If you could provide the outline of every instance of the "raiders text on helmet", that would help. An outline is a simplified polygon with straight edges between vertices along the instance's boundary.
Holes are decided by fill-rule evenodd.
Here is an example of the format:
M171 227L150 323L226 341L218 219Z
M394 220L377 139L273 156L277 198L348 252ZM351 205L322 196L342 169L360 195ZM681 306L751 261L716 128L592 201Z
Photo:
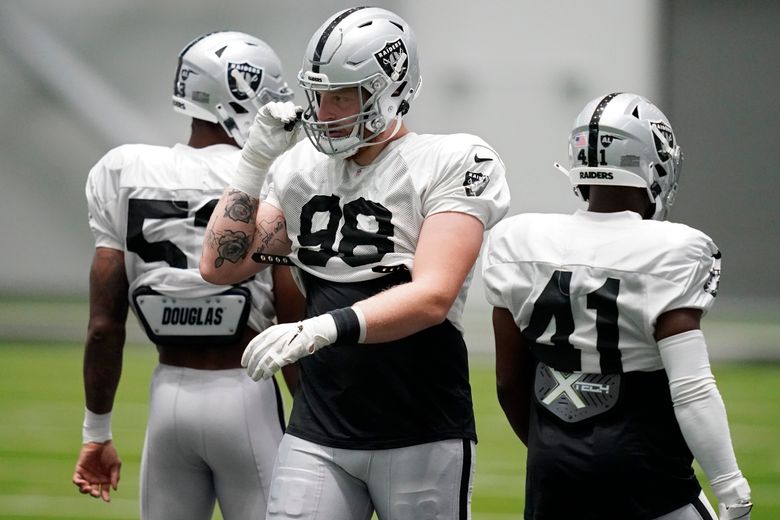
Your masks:
M577 117L569 139L570 169L567 173L579 197L588 200L588 186L594 184L645 188L653 207L652 219L663 220L674 202L682 163L682 155L669 121L659 109L644 97L628 93L614 93L591 100Z
M314 34L309 43L298 79L299 84L306 92L309 105L301 121L310 141L322 152L332 155L343 154L371 144L371 140L393 125L396 132L418 91L421 84L416 42L413 32L402 18L385 9L369 7L356 7L339 12L326 21ZM319 92L351 87L358 88L362 109L356 116L326 122L318 120ZM348 135L341 137L329 137L329 132L348 130Z
M174 110L196 118L220 124L239 146L243 146L258 108L271 101L287 101L293 99L293 93L283 79L281 63L273 49L260 39L240 32L222 31L200 36L185 46L179 55L178 65L174 82L173 104Z

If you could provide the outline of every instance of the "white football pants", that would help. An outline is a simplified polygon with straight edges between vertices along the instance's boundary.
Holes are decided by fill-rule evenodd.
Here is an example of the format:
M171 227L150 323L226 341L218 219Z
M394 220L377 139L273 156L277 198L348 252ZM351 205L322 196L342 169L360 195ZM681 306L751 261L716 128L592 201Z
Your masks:
M271 476L278 445L283 435L281 401L275 382L271 380L253 382L242 368L219 370L199 370L160 364L156 368L151 382L149 418L141 464L141 520L210 520L217 500L225 520L264 519Z
M369 520L375 509L379 520L409 519L422 520L443 518L455 520L469 520L475 464L475 446L471 440L451 439L396 449L357 450L326 447L286 434L280 445L272 483L267 520Z
M655 519L656 520L717 520L717 515L711 506L703 491L702 491L696 501Z

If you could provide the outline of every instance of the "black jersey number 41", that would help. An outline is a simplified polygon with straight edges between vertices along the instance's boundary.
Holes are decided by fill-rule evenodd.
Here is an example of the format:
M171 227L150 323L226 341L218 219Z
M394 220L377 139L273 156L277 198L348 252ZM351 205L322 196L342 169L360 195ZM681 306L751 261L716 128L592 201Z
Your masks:
M394 227L392 223L392 213L382 205L361 197L345 204L342 211L339 197L335 195L315 195L302 207L300 231L298 239L301 246L297 256L300 261L310 266L325 266L328 260L336 255L340 256L347 265L354 267L379 262L386 253L394 252L394 243L387 237L394 236ZM313 231L314 217L319 213L327 214L327 225L317 231ZM377 231L367 231L359 227L359 217L373 220ZM375 252L356 255L354 250L359 246L374 246ZM336 251L334 247L342 218L341 238Z
M570 285L572 273L567 271L555 271L542 292L534 304L529 324L522 332L525 339L530 342L535 355L544 363L562 372L581 371L581 352L568 341L575 328L572 310ZM623 371L620 351L618 347L619 337L617 299L620 287L620 279L607 278L604 284L594 291L586 295L587 308L596 310L597 349L600 355L600 366L602 374L615 374ZM543 334L553 318L555 322L555 328L551 338L552 346L537 343L538 338Z

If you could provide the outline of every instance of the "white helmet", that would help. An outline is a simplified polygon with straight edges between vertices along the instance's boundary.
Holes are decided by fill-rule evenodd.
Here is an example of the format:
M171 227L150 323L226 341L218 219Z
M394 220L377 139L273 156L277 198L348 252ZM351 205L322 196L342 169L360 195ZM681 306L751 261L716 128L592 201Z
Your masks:
M293 99L293 93L283 79L281 63L273 49L260 39L240 32L221 31L205 34L195 39L183 48L179 55L178 65L174 82L173 104L174 110L194 118L220 124L239 146L243 146L258 108L271 101L287 101Z
M308 98L308 108L302 117L302 124L310 140L319 151L331 155L342 155L346 152L374 144L371 140L394 124L394 134L400 127L401 119L407 112L421 85L416 39L409 25L396 14L381 8L369 7L354 7L340 12L331 17L315 32L308 45L298 79ZM357 86L362 109L358 115L327 122L318 120L319 92ZM328 130L349 130L348 136L334 138L329 137Z
M656 106L642 96L628 93L612 93L589 102L577 117L569 138L569 155L570 169L567 173L577 195L586 201L588 197L587 185L607 185L645 188L652 204L651 215L653 219L663 220L674 202L682 163L682 154L668 119Z

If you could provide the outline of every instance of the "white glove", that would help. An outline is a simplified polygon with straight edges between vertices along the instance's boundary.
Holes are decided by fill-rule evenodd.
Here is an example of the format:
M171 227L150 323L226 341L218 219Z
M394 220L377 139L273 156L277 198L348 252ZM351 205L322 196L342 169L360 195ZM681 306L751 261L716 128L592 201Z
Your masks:
M719 520L749 520L752 507L750 497L751 491L748 483L746 479L739 474L736 478L732 478L722 481L724 482L711 483L712 489L719 501Z
M248 375L255 381L272 377L281 367L295 362L302 357L312 354L319 349L336 341L338 335L335 320L330 314L324 314L300 322L275 325L268 328L249 342L243 354L241 363L247 370Z
M247 140L243 147L237 170L230 184L234 187L254 197L259 193L267 172L274 160L297 142L300 128L300 119L303 109L290 102L269 102L260 108L250 129Z
M723 503L719 504L719 520L750 520L750 514L753 504L749 502L745 504L724 505Z

